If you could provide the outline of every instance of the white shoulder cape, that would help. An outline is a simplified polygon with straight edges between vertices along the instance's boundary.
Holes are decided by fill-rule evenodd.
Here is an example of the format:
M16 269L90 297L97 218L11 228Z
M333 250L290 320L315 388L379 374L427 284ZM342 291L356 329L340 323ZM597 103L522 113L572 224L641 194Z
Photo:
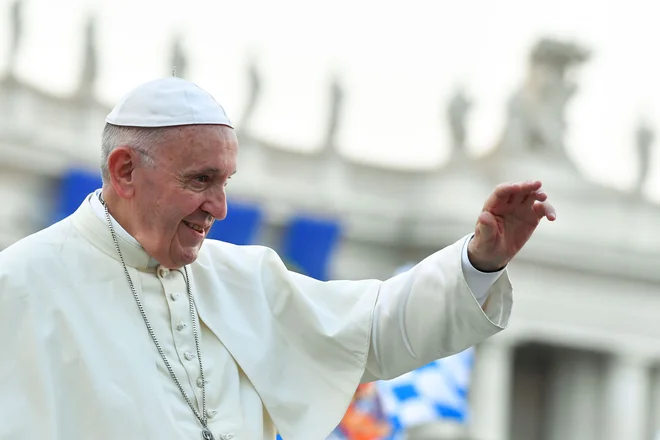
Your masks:
M388 351L386 338L377 357L384 362L378 377L398 375L436 359L465 349L500 331L507 324L511 308L511 288L506 274L491 288L489 309L484 313L469 292L461 271L461 241L432 255L412 270L384 282L377 280L320 282L288 271L274 251L260 246L236 246L207 239L190 272L201 319L224 344L255 387L284 440L320 440L329 434L342 418L360 381L374 378L365 373L370 347L373 313L380 292L426 300L405 313L422 313L418 322L428 327L411 329L405 351L417 350L413 357ZM0 440L67 440L84 439L103 440L134 439L175 440L158 419L164 407L149 391L154 382L153 347L129 291L107 228L85 202L72 216L0 252L0 368ZM149 256L136 246L122 240L123 254L132 276L148 269Z

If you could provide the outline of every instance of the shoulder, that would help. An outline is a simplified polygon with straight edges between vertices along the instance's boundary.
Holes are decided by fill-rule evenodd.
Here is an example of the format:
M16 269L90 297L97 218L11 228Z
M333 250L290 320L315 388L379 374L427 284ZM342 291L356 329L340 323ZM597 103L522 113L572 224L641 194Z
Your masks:
M239 289L244 292L243 297L247 297L248 292L259 297L269 296L285 290L282 286L287 286L291 281L291 275L282 261L274 250L266 246L254 245L238 245L212 240L206 240L195 262L191 267L196 281L201 284L205 282L215 286L230 285L233 290Z
M41 269L46 269L62 263L60 255L65 244L74 231L71 221L66 219L26 237L14 243L0 252L0 291L13 281L30 279L30 274ZM38 280L32 278L33 283Z
M0 252L0 259L7 263L11 263L12 261L21 260L27 257L32 258L40 256L42 252L55 252L60 249L75 230L70 219L67 218L46 228L25 237L12 244Z
M207 239L204 243L198 258L198 262L203 265L224 266L232 268L234 270L248 270L253 271L259 267L266 265L270 266L272 265L286 269L281 259L275 250L266 246L258 245L237 245L212 239Z

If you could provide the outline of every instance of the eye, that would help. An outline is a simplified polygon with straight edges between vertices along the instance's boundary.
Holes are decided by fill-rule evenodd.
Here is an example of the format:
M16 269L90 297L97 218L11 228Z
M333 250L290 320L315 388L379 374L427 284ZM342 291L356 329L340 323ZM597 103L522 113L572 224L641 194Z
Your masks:
M187 185L191 188L197 191L200 191L205 189L211 185L213 178L209 175L201 174L192 176L187 179Z

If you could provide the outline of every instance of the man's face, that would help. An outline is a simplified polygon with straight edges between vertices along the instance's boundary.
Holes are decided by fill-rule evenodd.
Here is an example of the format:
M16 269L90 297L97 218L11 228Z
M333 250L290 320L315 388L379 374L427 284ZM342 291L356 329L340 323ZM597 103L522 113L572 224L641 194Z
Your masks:
M131 205L135 220L135 237L149 254L163 265L173 269L196 261L199 250L215 219L221 220L225 218L227 211L225 188L229 179L236 170L238 142L233 130L229 127L213 125L196 125L180 127L169 130L162 143L156 146L150 153L155 161L155 166L140 166L134 170L135 192Z

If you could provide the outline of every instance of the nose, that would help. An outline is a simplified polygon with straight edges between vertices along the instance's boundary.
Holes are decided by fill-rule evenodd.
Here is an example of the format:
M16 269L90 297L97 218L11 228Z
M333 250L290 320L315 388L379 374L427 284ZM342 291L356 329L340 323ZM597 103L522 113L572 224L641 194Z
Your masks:
M224 220L227 214L227 205L226 196L224 188L211 192L206 200L201 207L201 209L209 214L217 220Z

